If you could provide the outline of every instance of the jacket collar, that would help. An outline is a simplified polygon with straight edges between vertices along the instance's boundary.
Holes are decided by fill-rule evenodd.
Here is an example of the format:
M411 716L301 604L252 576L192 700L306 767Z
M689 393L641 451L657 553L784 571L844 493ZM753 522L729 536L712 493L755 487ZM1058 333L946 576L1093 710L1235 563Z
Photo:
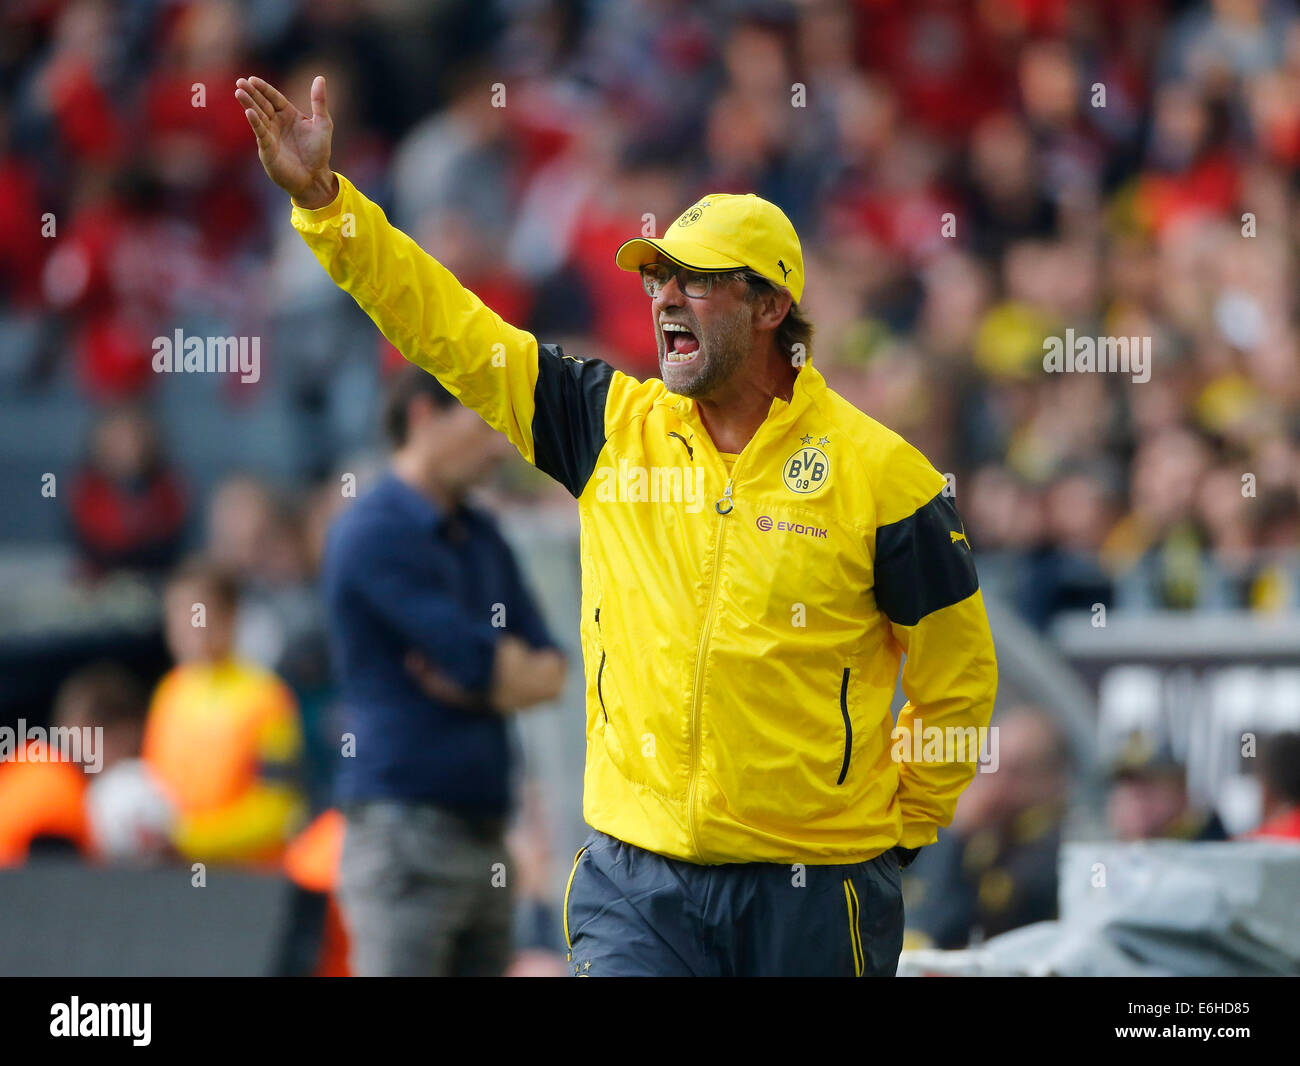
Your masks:
M802 367L796 376L790 402L778 397L773 397L767 416L757 432L763 433L776 428L783 428L796 420L827 387L824 377L809 361ZM703 424L700 417L698 404L693 398L670 393L664 399L675 413L698 432L703 432Z

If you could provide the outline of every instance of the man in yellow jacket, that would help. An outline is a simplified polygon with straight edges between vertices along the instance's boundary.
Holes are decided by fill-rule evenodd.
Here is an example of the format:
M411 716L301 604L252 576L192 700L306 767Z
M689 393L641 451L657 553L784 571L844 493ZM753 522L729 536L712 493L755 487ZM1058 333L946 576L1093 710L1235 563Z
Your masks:
M968 542L942 477L917 450L830 390L808 356L811 328L797 307L805 283L800 242L782 211L755 196L709 195L688 209L660 239L632 239L617 252L618 267L640 273L650 306L663 380L637 381L600 361L575 358L504 322L329 165L331 130L323 77L314 80L308 116L262 79L250 78L236 86L267 173L292 199L292 223L322 264L407 359L428 371L577 498L581 520L582 642L587 678L587 751L583 814L594 831L576 858L563 913L572 969L578 975L894 974L902 939L901 867L953 817L958 796L972 778L996 690L996 659ZM895 727L890 707L903 657L902 685L908 700Z

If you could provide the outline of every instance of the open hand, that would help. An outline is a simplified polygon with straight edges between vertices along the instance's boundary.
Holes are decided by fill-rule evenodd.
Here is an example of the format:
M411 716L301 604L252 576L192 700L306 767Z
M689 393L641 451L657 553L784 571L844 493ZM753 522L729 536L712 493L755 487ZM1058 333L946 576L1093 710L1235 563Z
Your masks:
M235 93L256 136L259 157L269 177L290 195L299 206L310 209L327 206L337 194L337 181L329 165L333 125L327 109L325 78L318 75L313 82L310 94L312 114L308 116L297 110L278 89L258 77L238 78Z

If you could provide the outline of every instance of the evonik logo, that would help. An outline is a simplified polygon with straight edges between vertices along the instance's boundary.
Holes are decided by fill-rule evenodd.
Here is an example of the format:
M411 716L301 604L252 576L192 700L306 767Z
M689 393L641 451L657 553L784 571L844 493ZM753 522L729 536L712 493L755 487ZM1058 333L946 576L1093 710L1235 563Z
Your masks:
M756 520L756 525L759 530L765 532L773 531L811 537L815 539L824 539L828 537L828 533L826 529L805 524L782 521L774 521L770 516L760 515Z

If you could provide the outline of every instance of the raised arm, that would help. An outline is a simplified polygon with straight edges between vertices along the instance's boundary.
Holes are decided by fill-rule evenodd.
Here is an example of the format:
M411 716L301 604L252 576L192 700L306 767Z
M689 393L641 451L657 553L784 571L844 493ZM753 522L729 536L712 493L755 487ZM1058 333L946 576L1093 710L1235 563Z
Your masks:
M350 294L405 358L436 376L461 402L478 412L491 426L505 433L525 459L564 484L576 496L581 494L605 439L605 403L615 371L600 360L584 361L564 354L556 345L540 345L532 335L505 322L405 234L390 225L382 210L328 166L332 124L327 110L324 78L316 77L312 87L312 116L303 115L275 88L259 78L239 79L236 94L257 137L259 156L269 176L293 198L292 223L334 281Z

